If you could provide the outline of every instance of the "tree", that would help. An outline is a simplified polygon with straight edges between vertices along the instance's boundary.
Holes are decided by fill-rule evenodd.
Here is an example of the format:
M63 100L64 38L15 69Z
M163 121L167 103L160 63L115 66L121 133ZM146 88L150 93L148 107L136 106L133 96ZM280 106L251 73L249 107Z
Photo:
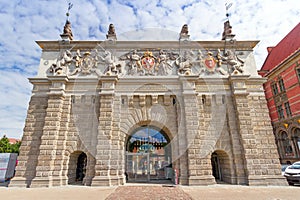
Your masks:
M0 140L0 153L19 153L19 148L21 144L21 141L17 141L15 144L11 144L9 143L9 139L8 139L5 134Z

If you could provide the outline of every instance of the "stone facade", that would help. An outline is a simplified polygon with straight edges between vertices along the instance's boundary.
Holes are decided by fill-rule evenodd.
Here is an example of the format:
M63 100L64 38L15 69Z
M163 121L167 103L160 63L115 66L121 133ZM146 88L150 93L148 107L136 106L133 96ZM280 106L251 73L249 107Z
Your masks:
M286 181L281 175L280 164L262 85L264 81L257 73L252 50L258 41L236 41L232 39L220 41L192 41L188 40L172 41L118 41L114 40L98 41L41 41L37 42L43 50L37 78L30 78L33 89L28 111L16 175L9 186L36 187L62 186L74 183L76 178L77 160L81 152L85 153L87 159L86 172L81 184L95 186L121 185L125 183L125 170L127 144L130 137L138 127L151 126L165 134L171 147L172 167L178 172L179 184L190 185L202 185L215 184L213 157L216 158L219 179L227 183L246 185L286 185Z

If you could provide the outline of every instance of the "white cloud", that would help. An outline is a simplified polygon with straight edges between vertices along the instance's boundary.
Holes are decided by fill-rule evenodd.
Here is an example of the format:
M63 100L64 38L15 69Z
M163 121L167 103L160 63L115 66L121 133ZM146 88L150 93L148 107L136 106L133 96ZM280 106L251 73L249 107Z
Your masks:
M27 77L34 77L37 72L41 50L34 40L59 40L66 19L67 1L43 0L36 1L28 0L21 1L2 1L0 7L0 81L0 94L1 98L0 109L2 116L0 120L0 138L4 132L9 136L21 138L29 99L31 92L31 85L28 81ZM223 29L223 23L225 19L225 0L206 1L200 0L193 1L189 0L129 0L112 0L108 1L96 0L71 0L74 6L71 10L70 19L75 40L104 40L110 22L115 25L118 38L125 34L130 33L130 39L151 39L151 33L158 32L154 39L159 39L159 34L166 33L172 38L176 38L183 24L187 23L189 27L189 33L193 40L220 40ZM255 58L259 69L267 55L266 47L276 45L281 39L299 23L300 7L298 0L288 0L284 1L276 0L242 0L233 2L233 6L229 9L230 15L230 21L237 40L261 40L255 49ZM140 29L149 34L140 36Z
M28 104L31 91L32 88L26 77L22 74L18 72L14 71L5 71L1 69L0 74L0 78L1 82L0 87L0 96L1 94L0 109L1 114L0 123L0 138L5 134L9 137L14 137L19 138L22 134L22 130L24 126L25 118L26 117Z

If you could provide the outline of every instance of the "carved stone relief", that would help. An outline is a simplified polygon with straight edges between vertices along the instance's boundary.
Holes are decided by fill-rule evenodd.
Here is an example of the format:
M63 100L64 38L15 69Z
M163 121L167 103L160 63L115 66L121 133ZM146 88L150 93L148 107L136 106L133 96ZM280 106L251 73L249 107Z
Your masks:
M68 50L61 52L57 59L55 63L51 65L49 72L53 74L51 75L66 75L66 71L68 67L72 62L73 58L72 53Z
M176 66L178 66L178 74L183 75L192 75L191 68L193 65L192 61L193 57L193 52L191 51L184 51L183 56L178 56L175 61Z
M169 74L171 69L173 68L172 63L170 61L174 60L176 54L171 52L166 53L165 51L161 50L160 49L159 54L157 59L156 72L157 70L157 75L162 75L164 76Z
M137 50L134 50L130 52L125 54L125 55L120 56L120 60L124 60L126 61L127 75L136 75L137 73L142 71L141 58L141 54L140 56L137 52Z
M98 61L99 59L97 53L92 52L88 51L81 53L80 50L77 50L76 54L73 58L73 59L75 63L75 69L69 74L70 76L74 75L78 73L85 75L90 74L94 72L98 75L100 76L101 74L101 72L97 70Z
M225 51L224 56L220 55L220 57L225 64L227 64L229 71L230 74L243 74L244 70L243 71L244 61L237 56L235 51L231 50L226 50L226 53Z
M214 74L227 75L228 73L222 67L221 68L222 64L220 57L220 55L221 53L219 49L216 53L216 55L214 55L214 53L210 51L207 51L206 56L204 57L202 52L199 50L198 54L198 58L197 62L199 63L200 71L200 75L204 74L207 75Z
M98 58L101 60L97 60L102 64L105 65L105 69L104 71L105 75L117 75L122 73L122 68L120 63L115 61L115 58L110 51L105 50L103 54L98 53Z
M96 48L92 50L86 50L82 52L78 49L75 53L68 50L63 51L49 69L50 75L86 76L91 74L95 74L98 76L106 75L107 76L113 75L136 76L158 76L181 75L183 76L196 75L204 76L216 74L222 75L235 74L243 74L244 70L243 69L244 61L236 55L236 52L232 50L225 50L223 54L220 50L213 51L196 49L192 50L157 49L151 50L135 49L128 52L119 52L119 56L113 55L111 51L103 49L100 50Z

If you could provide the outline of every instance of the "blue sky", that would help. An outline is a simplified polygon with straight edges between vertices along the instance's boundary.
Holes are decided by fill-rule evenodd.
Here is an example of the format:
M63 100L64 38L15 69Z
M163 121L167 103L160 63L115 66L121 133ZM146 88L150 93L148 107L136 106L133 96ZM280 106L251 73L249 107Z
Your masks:
M276 45L281 39L299 23L300 13L300 5L298 0L243 0L235 1L213 0L208 1L198 0L135 0L131 1L113 0L72 0L73 6L71 10L70 19L75 40L104 40L110 23L114 24L118 36L127 32L148 28L163 29L179 33L183 24L188 23L191 40L220 40L223 29L223 24L226 18L225 3L234 3L229 10L231 24L237 40L261 40L255 49L255 57L258 70L267 56L267 47ZM27 78L33 77L37 74L41 50L34 41L41 40L59 40L66 18L68 0L16 0L10 1L0 0L0 94L1 98L0 105L0 138L5 134L9 137L21 138L22 134L32 87Z

